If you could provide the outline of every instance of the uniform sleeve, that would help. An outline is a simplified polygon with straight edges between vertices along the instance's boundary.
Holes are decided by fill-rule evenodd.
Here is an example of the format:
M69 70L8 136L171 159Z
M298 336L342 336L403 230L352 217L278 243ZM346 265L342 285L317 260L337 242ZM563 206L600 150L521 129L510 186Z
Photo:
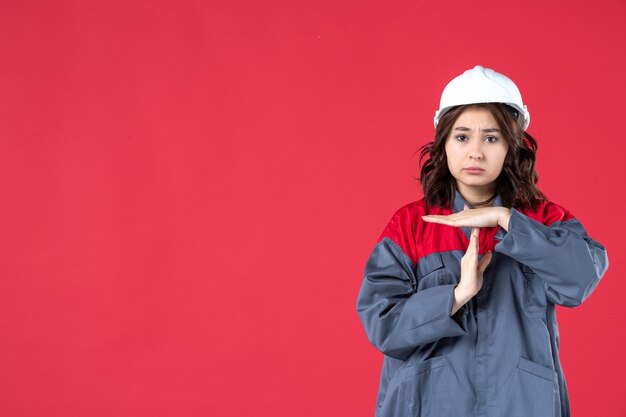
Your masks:
M396 242L388 237L384 237L376 245L367 262L364 275L357 302L357 310L370 342L383 353L396 359L405 360L418 346L446 337L458 336L467 334L467 308L460 309L454 316L450 316L454 298L454 285L442 285L416 292L417 284L416 269L413 262Z
M513 207L507 233L502 228L498 233L503 239L495 245L495 251L505 254L528 266L536 272L538 278L542 280L549 300L553 303L564 306L573 307L582 303L593 291L608 268L608 256L604 246L589 237L580 222L573 216L563 221L559 220L553 221L547 226L527 216Z

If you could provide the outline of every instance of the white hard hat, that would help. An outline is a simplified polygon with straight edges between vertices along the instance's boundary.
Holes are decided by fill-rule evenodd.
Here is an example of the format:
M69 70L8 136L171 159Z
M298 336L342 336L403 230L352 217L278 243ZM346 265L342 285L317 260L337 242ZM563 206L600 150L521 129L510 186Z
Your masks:
M528 127L530 120L530 115L527 109L527 106L523 104L521 94L519 90L512 80L502 74L498 73L491 69L480 66L476 66L472 69L468 70L448 83L443 92L441 97L439 110L436 111L434 119L435 128L441 116L452 107L459 105L464 105L478 103L503 103L509 105L519 112L523 118L520 122L524 131Z

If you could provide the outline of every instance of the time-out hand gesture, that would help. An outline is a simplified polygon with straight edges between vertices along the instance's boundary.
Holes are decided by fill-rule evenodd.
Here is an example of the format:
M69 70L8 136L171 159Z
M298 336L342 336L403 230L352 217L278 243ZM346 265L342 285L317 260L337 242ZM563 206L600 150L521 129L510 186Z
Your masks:
M486 207L474 209L469 209L466 204L464 210L448 215L425 215L421 218L427 222L438 223L458 227L462 226L477 227L494 227L499 225L508 231L508 222L511 214L509 209L505 207Z
M479 262L478 260L479 246L479 227L473 227L471 232L470 241L466 253L461 259L461 276L460 281L454 291L455 299L452 309L451 314L452 315L473 297L478 293L482 286L483 282L483 274L492 259L492 252L488 251ZM469 211L468 207L464 206L464 211Z

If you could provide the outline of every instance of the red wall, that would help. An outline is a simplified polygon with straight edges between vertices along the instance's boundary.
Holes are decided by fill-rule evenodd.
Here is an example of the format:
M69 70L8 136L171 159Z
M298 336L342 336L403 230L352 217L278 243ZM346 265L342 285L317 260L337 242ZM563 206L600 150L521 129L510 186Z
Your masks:
M433 137L432 119L443 87L453 77L478 64L504 72L518 83L532 116L529 132L539 140L539 187L556 202L567 207L608 250L611 267L591 299L576 309L559 309L562 357L575 416L622 416L626 414L623 303L625 293L623 261L624 131L626 3L621 0L598 2L476 2L285 1L2 1L0 8L0 414L6 416L372 416L382 355L368 343L354 307L366 260L394 210L422 195L415 181L418 159L412 152Z

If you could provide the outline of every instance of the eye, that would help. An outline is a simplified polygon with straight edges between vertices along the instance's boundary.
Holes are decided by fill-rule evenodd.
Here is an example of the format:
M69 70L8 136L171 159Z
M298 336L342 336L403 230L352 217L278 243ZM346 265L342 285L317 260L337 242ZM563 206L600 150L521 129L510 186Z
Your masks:
M458 141L465 141L463 140L468 138L464 135L458 135L454 138Z
M484 139L491 143L494 143L498 141L498 138L495 136L489 136Z

